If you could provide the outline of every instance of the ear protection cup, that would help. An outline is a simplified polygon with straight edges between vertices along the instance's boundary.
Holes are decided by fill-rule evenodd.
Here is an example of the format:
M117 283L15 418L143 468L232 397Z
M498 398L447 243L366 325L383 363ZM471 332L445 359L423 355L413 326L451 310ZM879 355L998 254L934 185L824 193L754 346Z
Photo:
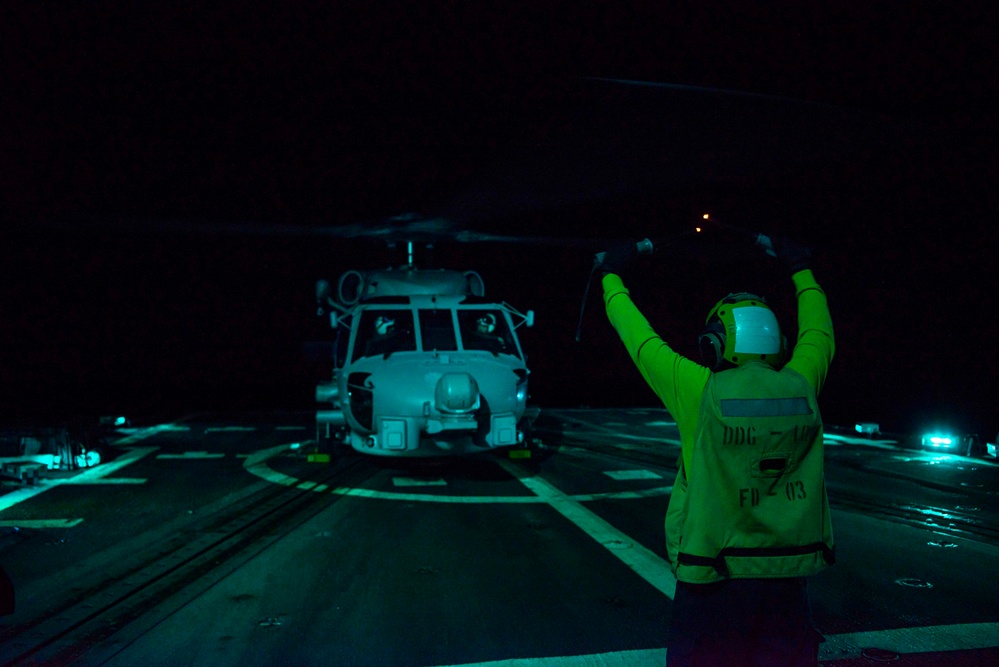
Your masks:
M709 324L703 332L699 335L698 342L699 349L702 360L705 366L712 370L716 370L721 366L724 361L724 357L726 337L724 326L718 319Z

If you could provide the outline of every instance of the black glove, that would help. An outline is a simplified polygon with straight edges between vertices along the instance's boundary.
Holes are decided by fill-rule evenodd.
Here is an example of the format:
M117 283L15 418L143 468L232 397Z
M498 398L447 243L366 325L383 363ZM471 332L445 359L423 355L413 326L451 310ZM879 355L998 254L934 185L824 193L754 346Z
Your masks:
M620 242L613 244L606 252L601 253L597 256L599 268L603 274L612 273L620 275L630 267L638 256L638 244L633 241L628 242Z
M769 255L776 258L781 264L785 266L791 275L811 267L812 253L810 248L785 237L767 236L760 234L755 242Z

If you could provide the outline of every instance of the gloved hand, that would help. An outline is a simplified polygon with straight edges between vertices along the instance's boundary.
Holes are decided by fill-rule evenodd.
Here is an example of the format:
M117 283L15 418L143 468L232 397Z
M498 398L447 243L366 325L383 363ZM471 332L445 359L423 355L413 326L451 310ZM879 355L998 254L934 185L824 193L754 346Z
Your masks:
M606 252L597 254L598 266L603 274L612 273L620 275L630 267L638 256L639 252L639 246L635 241L621 242L614 243Z
M760 235L757 237L756 244L764 249L769 256L774 257L785 266L791 275L811 267L812 252L809 247L785 237Z

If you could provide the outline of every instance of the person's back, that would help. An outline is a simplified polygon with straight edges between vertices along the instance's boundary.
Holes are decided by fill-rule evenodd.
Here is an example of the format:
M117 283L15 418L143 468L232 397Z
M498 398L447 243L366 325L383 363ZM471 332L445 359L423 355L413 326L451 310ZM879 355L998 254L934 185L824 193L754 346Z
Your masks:
M787 265L797 291L799 332L793 355L785 366L786 343L773 314L760 296L744 293L729 294L711 310L699 340L704 366L684 358L666 344L636 308L618 273L635 257L634 244L614 247L605 254L603 283L607 314L646 381L675 418L681 435L682 457L666 517L667 553L677 579L667 654L667 665L815 665L821 636L812 625L804 578L834 562L834 544L823 475L822 425L817 398L836 347L825 296L808 267L810 252L786 240L776 240L777 256Z
M823 480L822 424L814 392L802 376L791 369L779 371L762 362L752 362L711 375L705 388L691 466L695 476L685 489L686 498L671 502L667 521L679 522L683 544L669 544L669 557L677 563L678 580L701 584L728 578L788 576L805 576L821 570L832 561L832 532Z

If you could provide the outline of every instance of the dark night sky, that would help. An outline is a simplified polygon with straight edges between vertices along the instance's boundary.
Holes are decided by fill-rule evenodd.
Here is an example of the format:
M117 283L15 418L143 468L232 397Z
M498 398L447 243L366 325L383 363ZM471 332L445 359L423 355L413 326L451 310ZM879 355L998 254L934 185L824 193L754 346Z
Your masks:
M376 243L291 233L320 226L354 224L404 212L445 215L471 230L579 238L665 237L687 228L703 210L744 228L787 234L816 247L816 273L829 295L840 347L822 400L827 421L875 420L902 430L945 418L990 437L999 429L996 411L996 146L997 24L992 2L824 3L607 3L401 3L351 2L216 3L196 8L166 3L5 3L0 12L0 358L0 414L64 414L75 411L195 409L205 407L309 407L317 366L303 356L303 344L328 334L314 318L313 281L385 263L386 251ZM591 295L581 343L573 341L591 250L439 243L436 262L482 272L488 295L537 312L538 325L522 335L531 360L533 398L541 405L654 405ZM767 293L788 326L794 321L790 287L773 267L726 238L713 237L650 257L629 277L636 299L667 339L689 355L706 310L727 291L749 288ZM586 76L743 91L768 97L608 84ZM288 235L198 232L230 223L288 228Z

